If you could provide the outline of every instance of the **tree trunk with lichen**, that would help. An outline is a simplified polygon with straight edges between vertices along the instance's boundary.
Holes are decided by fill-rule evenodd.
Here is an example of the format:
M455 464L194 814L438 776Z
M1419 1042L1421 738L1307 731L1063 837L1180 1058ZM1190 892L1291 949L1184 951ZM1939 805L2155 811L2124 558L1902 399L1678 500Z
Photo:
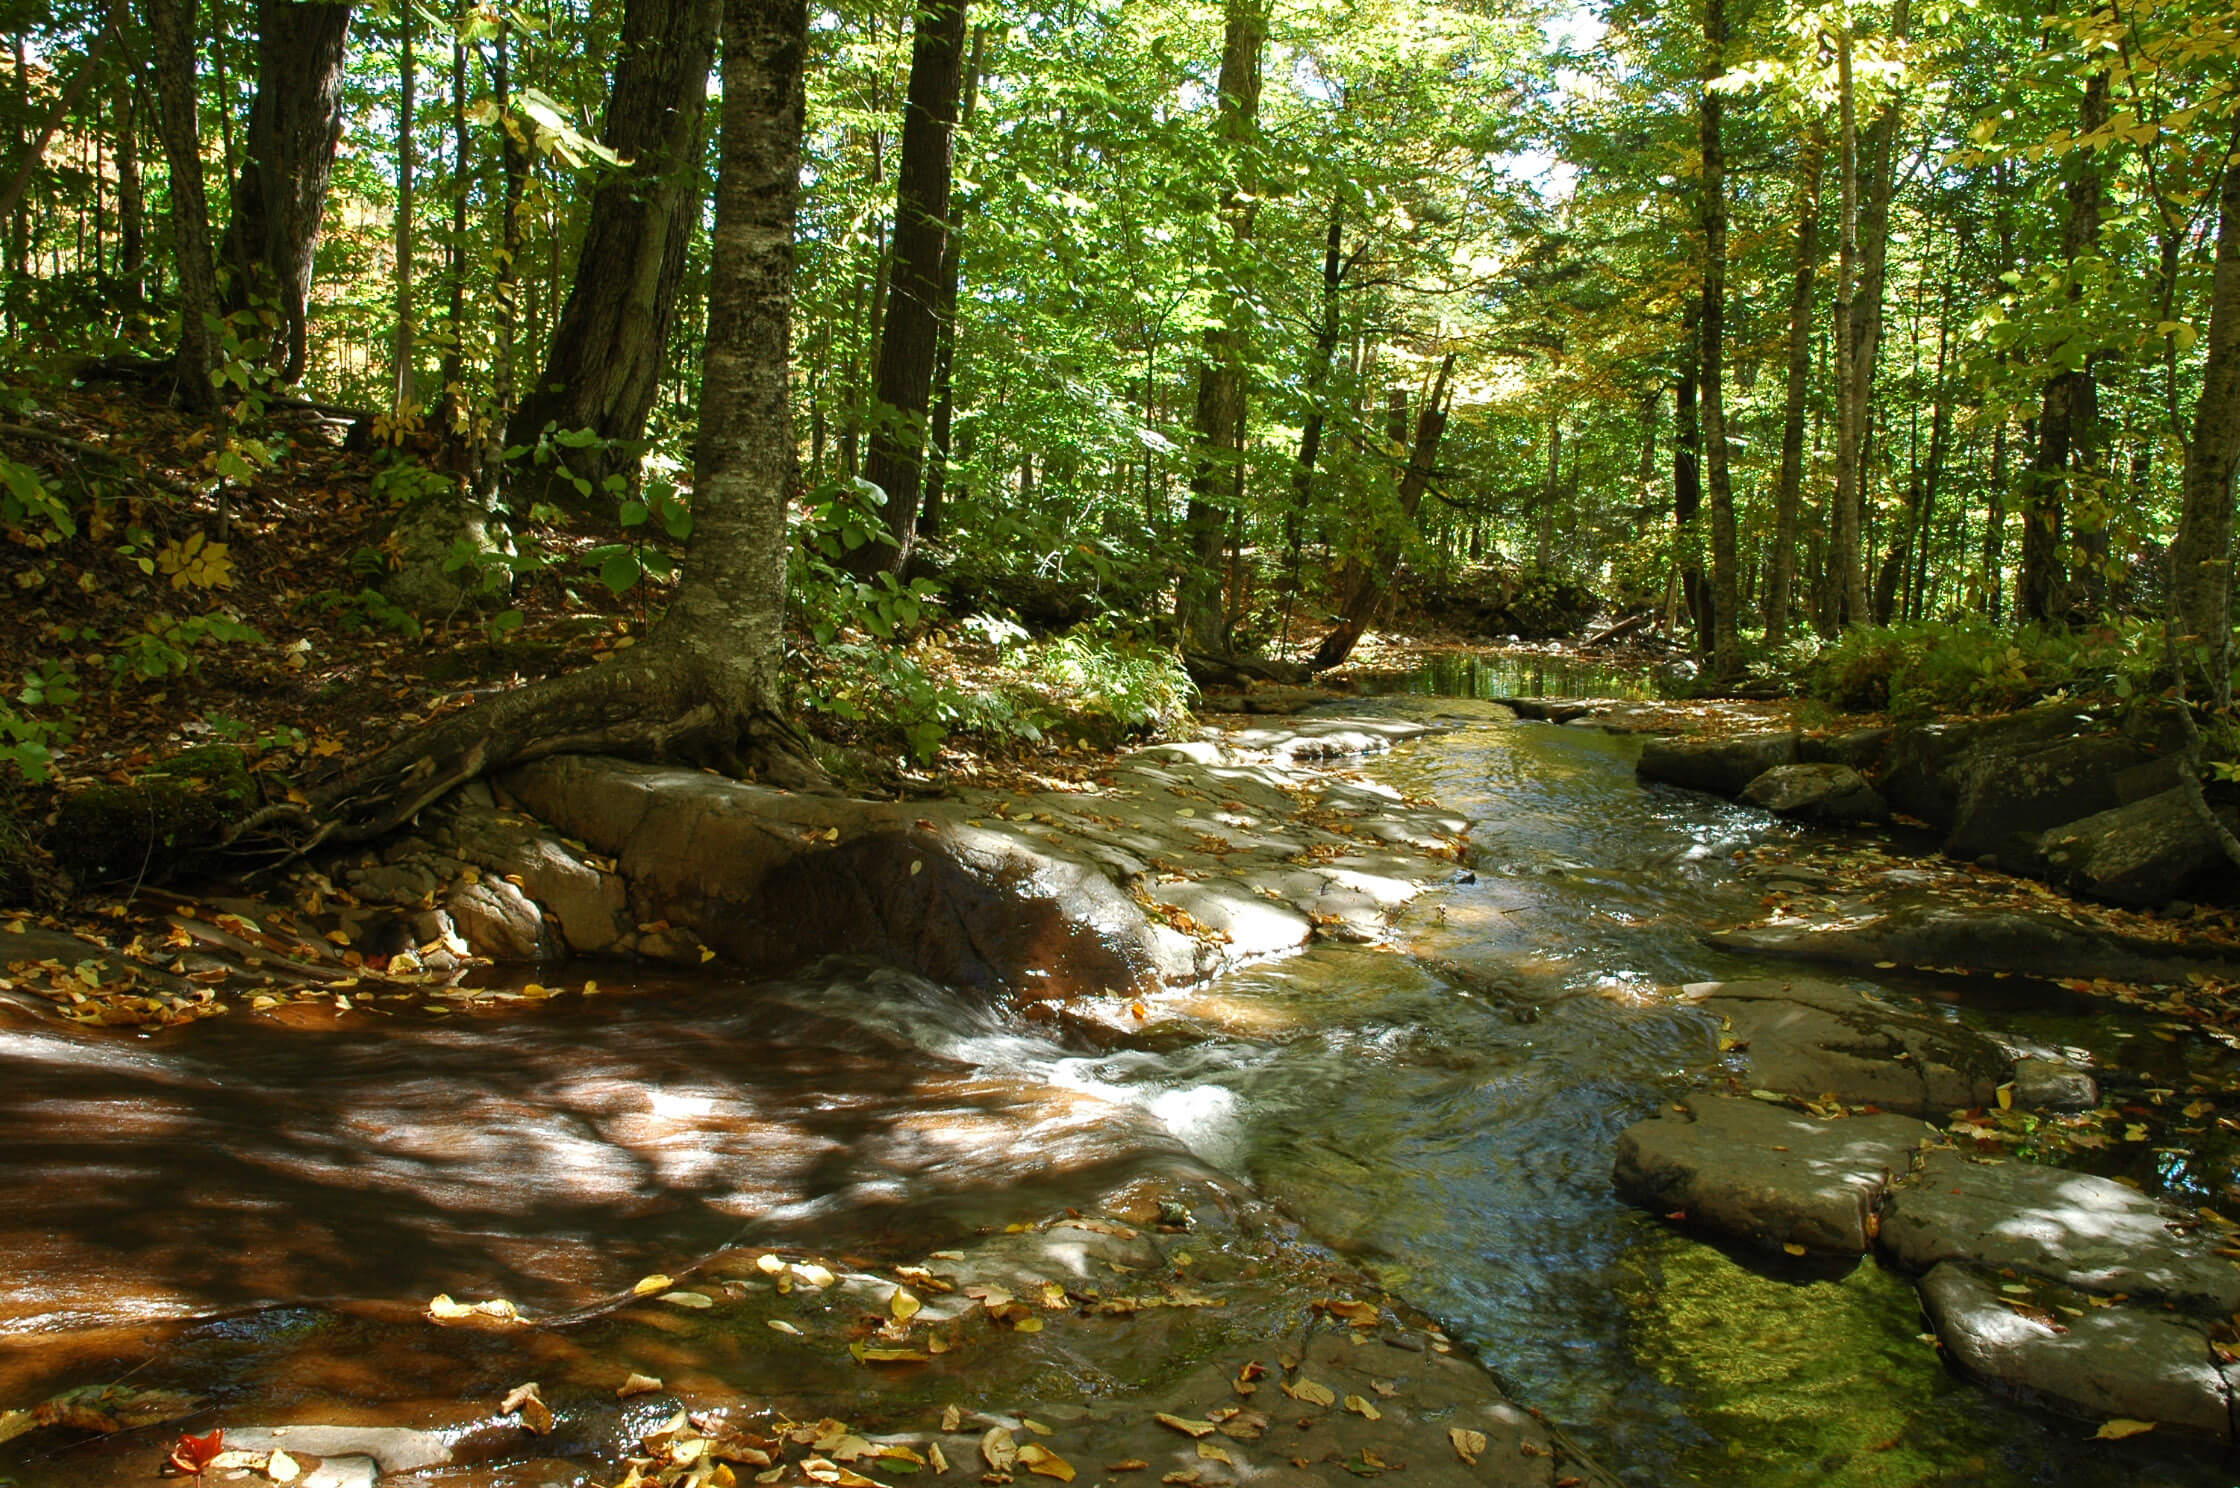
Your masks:
M726 0L722 73L725 103L709 310L696 455L695 527L679 593L645 644L613 661L498 697L447 718L316 794L313 839L363 840L389 831L461 783L509 764L565 753L606 753L690 761L796 788L825 784L801 737L778 715L787 502L798 480L787 392L803 104L806 0Z

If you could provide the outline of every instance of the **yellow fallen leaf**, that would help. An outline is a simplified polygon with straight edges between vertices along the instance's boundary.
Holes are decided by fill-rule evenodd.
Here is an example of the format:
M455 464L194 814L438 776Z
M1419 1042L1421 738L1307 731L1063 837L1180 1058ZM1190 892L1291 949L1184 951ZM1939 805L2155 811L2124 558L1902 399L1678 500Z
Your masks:
M555 1424L553 1414L541 1399L538 1383L532 1381L516 1387L505 1397L500 1408L500 1414L518 1414L524 1428L532 1435L541 1435L550 1432Z
M35 1422L31 1411L18 1409L0 1411L0 1443L4 1443L31 1430Z
M656 1273L642 1278L633 1285L633 1295L642 1296L666 1291L673 1286L673 1278L663 1274Z
M768 1319L767 1326L776 1331L793 1336L804 1336L802 1330L790 1322L782 1319Z
M629 1398L642 1394L656 1392L663 1388L662 1381L658 1378L633 1371L621 1386L618 1386L615 1392L618 1398Z
M1183 1418L1163 1412L1156 1413L1154 1419L1159 1423L1171 1429L1193 1437L1202 1437L1210 1435L1217 1429L1215 1423L1209 1421Z
M268 1458L263 1470L268 1479L278 1483L290 1483L302 1475L303 1470L293 1457L283 1450L274 1450Z
M925 1362L930 1361L930 1355L921 1349L892 1347L869 1347L859 1342L850 1345L849 1351L859 1362L872 1363Z
M789 1269L794 1280L813 1289L821 1289L831 1286L836 1279L835 1273L823 1266L815 1263L792 1264Z
M1450 1441L1459 1458L1467 1465L1477 1466L1477 1454L1486 1450L1489 1440L1483 1432L1462 1428L1449 1428Z
M917 1314L922 1308L922 1303L917 1297L905 1288L897 1287L890 1301L890 1312L897 1321L906 1321Z
M1013 1325L1014 1331L1024 1333L1034 1333L1042 1331L1044 1327L1043 1319L1030 1316L1016 1320Z
M2122 1439L2154 1430L2156 1422L2125 1418L2114 1418L2104 1422L2095 1433L2097 1439Z
M705 1309L713 1306L713 1300L705 1294L694 1291L671 1291L661 1294L658 1300L673 1305L693 1309Z
M960 1428L963 1414L960 1407L952 1403L944 1409L940 1423L940 1429L945 1433L956 1433Z
M765 1273L774 1275L783 1272L787 1269L787 1262L775 1253L765 1253L756 1259L757 1269Z
M1076 1474L1074 1468L1057 1454L1038 1444L1028 1444L1018 1449L1016 1461L1032 1473L1056 1479L1062 1482L1071 1482Z
M1225 1448L1217 1443L1206 1441L1199 1441L1196 1447L1197 1455L1203 1459L1218 1461L1234 1466L1234 1461Z
M1345 1396L1343 1404L1346 1410L1362 1416L1372 1421L1381 1419L1381 1413L1378 1408L1359 1395L1349 1395Z
M1792 1256L1802 1257L1808 1253L1807 1249L1804 1245L1794 1242L1785 1242L1782 1247L1783 1251Z
M933 1442L928 1449L928 1461L936 1473L946 1475L950 1470L950 1466L939 1444Z
M1997 1085L1995 1092L1998 1106L2002 1109L2012 1109L2016 1089L2012 1081Z
M1336 1403L1336 1396L1329 1388L1303 1376L1296 1384L1287 1383L1281 1386L1284 1393L1292 1398L1323 1406L1328 1406Z
M1011 1432L1002 1426L995 1426L984 1433L980 1443L980 1451L990 1470L996 1472L1008 1472L1018 1460L1019 1449Z
M1054 1435L1054 1428L1030 1418L1022 1418L1021 1425L1024 1429L1040 1436L1047 1437Z

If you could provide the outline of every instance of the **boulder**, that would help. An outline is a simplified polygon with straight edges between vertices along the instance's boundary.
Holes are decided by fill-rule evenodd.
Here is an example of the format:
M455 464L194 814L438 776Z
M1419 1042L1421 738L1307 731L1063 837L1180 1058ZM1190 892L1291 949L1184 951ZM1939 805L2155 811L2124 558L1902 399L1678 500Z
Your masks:
M1926 1313L1949 1359L1974 1378L2025 1390L2086 1413L2150 1421L2226 1441L2232 1440L2233 1380L2212 1349L2206 1327L2195 1320L2128 1307L2067 1307L2059 1294L2018 1297L1993 1277L1957 1262L1938 1264L1920 1284Z
M1706 738L1652 738L1646 742L1635 771L1643 779L1734 797L1756 779L1775 767L1796 764L1799 759L1799 735L1790 732Z
M2001 1050L1961 1024L1898 1008L1841 985L1800 979L1694 984L1686 992L1703 1010L1719 1017L1730 1032L1752 1087L1813 1099L1832 1098L1847 1105L1873 1105L1891 1111L1928 1117L1993 1104L2011 1066Z
M500 962L537 962L559 959L567 953L567 945L545 919L537 904L515 885L500 879L485 879L453 886L444 903L456 932L474 954Z
M1959 789L1944 849L1950 855L1971 860L1988 854L2029 864L2036 838L2050 828L2120 806L2116 777L2148 760L2139 746L2120 735L2096 735L2058 740L2043 744L1980 745L1968 751L1951 770Z
M2240 1307L2240 1268L2198 1238L2180 1231L2180 1219L2134 1189L2098 1176L2023 1162L1975 1160L1953 1151L1929 1152L1917 1172L1891 1191L1883 1211L1880 1242L1889 1255L1919 1272L1953 1260L2038 1277L2080 1290L2164 1302L2208 1317L2225 1317Z
M1833 735L1802 735L1799 740L1799 759L1809 764L1840 764L1864 772L1878 765L1895 731L1888 727L1868 727Z
M1754 778L1742 791L1739 799L1775 813L1810 821L1838 824L1884 822L1891 815L1887 803L1852 766L1834 763L1800 763L1777 766Z
M1874 1212L1893 1176L1909 1168L1915 1149L1933 1130L1917 1120L1889 1115L1830 1120L1756 1099L1699 1094L1687 1098L1680 1112L1668 1111L1628 1128L1619 1137L1613 1180L1620 1197L1656 1213L1684 1211L1687 1222L1771 1249L1793 1243L1817 1250L1861 1254L1871 1247Z
M2073 891L2122 904L2152 906L2166 904L2213 871L2230 867L2221 843L2197 813L2188 788L2178 787L2057 826L2041 835L2036 847L2050 877Z
M2100 1098L2098 1082L2089 1071L2065 1060L2040 1057L2025 1057L2015 1061L2012 1098L2015 1106L2028 1110L2070 1111L2091 1110L2098 1106Z
M1886 746L1878 786L1893 808L1944 829L1953 822L1964 785L1961 771L1967 759L1980 750L2029 748L2072 738L2098 727L2095 716L2072 703L2056 703L1993 718L1931 719L1898 725Z

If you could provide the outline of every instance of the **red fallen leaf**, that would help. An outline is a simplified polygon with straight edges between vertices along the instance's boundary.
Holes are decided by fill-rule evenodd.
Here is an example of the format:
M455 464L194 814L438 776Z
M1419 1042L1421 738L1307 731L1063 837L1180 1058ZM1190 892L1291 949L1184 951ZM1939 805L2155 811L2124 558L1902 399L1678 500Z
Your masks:
M223 1449L223 1428L216 1428L201 1438L183 1432L171 1450L168 1461L171 1466L183 1473L199 1477Z

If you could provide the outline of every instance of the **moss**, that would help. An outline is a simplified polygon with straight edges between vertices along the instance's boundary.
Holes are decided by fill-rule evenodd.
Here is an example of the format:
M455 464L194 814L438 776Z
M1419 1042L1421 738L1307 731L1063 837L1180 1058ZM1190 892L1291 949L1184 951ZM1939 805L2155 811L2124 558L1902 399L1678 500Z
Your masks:
M100 784L73 789L61 799L47 845L59 862L80 884L131 879L161 880L182 869L255 806L259 797L240 750L214 744L184 751L146 770L128 784Z

